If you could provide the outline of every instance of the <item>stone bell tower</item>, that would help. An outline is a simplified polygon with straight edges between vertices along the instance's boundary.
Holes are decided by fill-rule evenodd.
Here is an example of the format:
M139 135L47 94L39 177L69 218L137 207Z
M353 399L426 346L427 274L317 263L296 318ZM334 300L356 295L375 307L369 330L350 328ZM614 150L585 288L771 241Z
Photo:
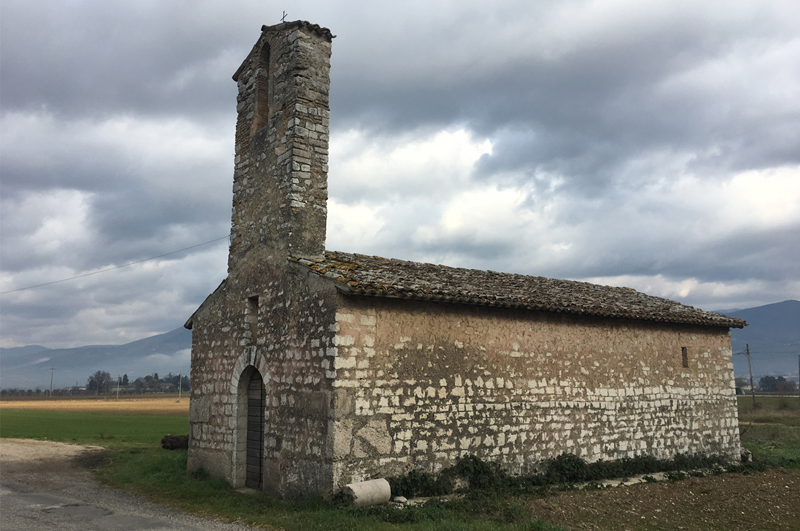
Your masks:
M328 169L330 57L332 35L328 29L301 20L262 27L262 35L233 77L238 84L235 160L231 238L228 267L231 273L242 260L256 260L274 265L285 264L288 256L316 258L324 254L327 207L327 173Z

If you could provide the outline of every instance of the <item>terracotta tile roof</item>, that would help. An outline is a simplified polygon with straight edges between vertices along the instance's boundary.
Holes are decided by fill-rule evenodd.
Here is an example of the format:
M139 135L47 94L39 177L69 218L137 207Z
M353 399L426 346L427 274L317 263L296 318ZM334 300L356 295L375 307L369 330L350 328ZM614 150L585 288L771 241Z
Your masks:
M324 260L314 260L292 257L291 261L304 265L319 275L335 282L341 291L353 295L400 298L552 312L724 327L742 328L746 325L745 321L683 305L675 301L646 295L630 288L604 286L583 282L451 267L355 254L326 251Z

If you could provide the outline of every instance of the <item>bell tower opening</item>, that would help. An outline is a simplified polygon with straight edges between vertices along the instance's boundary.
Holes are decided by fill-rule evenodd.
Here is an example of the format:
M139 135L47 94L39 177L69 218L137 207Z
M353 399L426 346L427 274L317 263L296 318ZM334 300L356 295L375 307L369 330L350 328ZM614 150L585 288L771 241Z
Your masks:
M269 85L270 59L270 48L269 43L265 42L262 47L258 60L255 72L255 102L254 115L250 132L251 136L261 129L269 124L270 111L269 98L270 89Z

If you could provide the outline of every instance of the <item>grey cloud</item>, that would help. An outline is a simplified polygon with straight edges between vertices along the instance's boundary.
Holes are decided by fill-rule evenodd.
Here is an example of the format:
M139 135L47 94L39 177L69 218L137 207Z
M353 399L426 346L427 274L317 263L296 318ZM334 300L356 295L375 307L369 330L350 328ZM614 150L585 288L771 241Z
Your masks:
M192 113L196 116L227 111L236 85L219 68L231 68L229 56L236 55L237 40L225 25L201 24L201 31L187 20L186 13L180 4L149 5L141 3L77 2L65 3L12 1L3 3L3 74L1 84L5 108L37 110L43 107L56 114L68 116L139 112L158 114ZM197 17L200 8L191 13Z
M467 262L481 260L491 260L492 257L506 255L516 248L515 242L498 240L490 242L480 241L473 236L461 234L455 237L438 239L428 243L416 246L415 252L419 253L443 256L458 256L458 262Z
M145 186L132 186L126 189L121 187L117 192L104 194L93 202L90 211L90 223L96 228L101 239L106 245L121 241L126 244L136 240L153 238L178 226L186 226L190 227L216 225L226 222L230 216L230 207L221 203L215 197L187 198L178 193L169 194L159 189L155 189Z
M620 274L649 276L663 274L676 278L695 278L727 282L754 280L773 282L789 279L800 280L796 265L800 259L800 249L786 243L800 238L800 226L795 225L784 229L757 229L732 231L725 235L704 234L705 227L679 223L681 211L676 209L674 215L656 219L628 218L637 220L633 226L625 226L601 216L581 230L579 239L573 243L576 251L569 259L559 263L550 274L572 278L595 277L612 277Z
M713 75L727 74L725 64L741 49L764 47L763 40L778 48L790 41L791 36L770 26L768 16L760 16L748 28L742 24L722 25L723 17L716 21L684 19L649 24L648 31L578 48L554 59L538 55L497 57L499 65L476 65L473 70L451 71L446 64L431 65L424 54L412 65L430 76L415 76L406 69L396 72L390 80L377 80L354 69L339 101L342 126L372 128L378 131L412 129L423 123L467 123L478 134L493 138L495 151L479 166L479 176L490 178L499 171L518 171L522 180L539 170L562 174L578 193L594 193L611 185L611 179L631 157L643 157L655 152L690 152L694 155L693 167L709 171L754 169L798 162L800 134L796 112L787 113L793 104L761 101L765 86L787 76L781 68L768 70L762 84L738 85L739 79L714 81ZM467 50L451 49L457 60L461 53L480 53L481 41L494 35L486 32ZM431 80L433 67L448 71L443 81ZM800 72L793 70L788 86L800 84ZM730 71L756 66L728 64ZM724 72L712 71L717 62Z
M179 255L170 260L161 260L162 266L157 268L133 267L3 297L3 337L39 338L39 342L62 347L94 343L119 344L180 327L202 301L218 284L224 273L224 260L227 243L223 240L192 255ZM193 269L203 271L219 271L217 278L182 272Z

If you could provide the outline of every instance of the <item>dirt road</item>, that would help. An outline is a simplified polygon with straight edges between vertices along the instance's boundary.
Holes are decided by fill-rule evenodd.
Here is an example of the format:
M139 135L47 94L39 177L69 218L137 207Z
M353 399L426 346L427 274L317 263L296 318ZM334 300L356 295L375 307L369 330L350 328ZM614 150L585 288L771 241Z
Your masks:
M202 530L215 531L245 531L251 528L196 517L154 505L137 497L99 484L92 475L91 468L101 462L103 448L24 439L0 439L0 530L41 531L56 529L63 531L135 531L140 530L163 531L171 530L178 531Z

